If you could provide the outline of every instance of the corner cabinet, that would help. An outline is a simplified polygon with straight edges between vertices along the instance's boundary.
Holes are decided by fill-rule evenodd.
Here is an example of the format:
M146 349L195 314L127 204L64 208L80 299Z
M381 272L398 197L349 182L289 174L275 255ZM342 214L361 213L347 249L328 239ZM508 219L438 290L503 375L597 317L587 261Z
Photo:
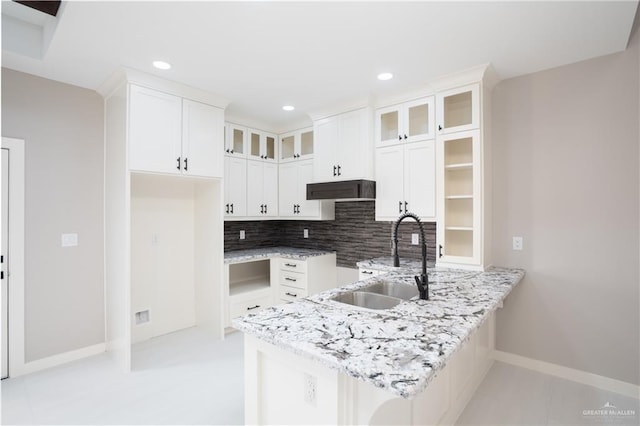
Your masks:
M223 113L222 109L137 85L130 85L129 94L129 168L136 171L207 177L223 177L223 155L220 143L223 137Z
M314 150L314 136L313 127L304 129L280 135L279 142L279 158L281 163L311 159L313 158Z
M321 119L314 122L314 182L325 182L358 179L373 179L373 150L370 140L371 132L372 114L370 108L363 108Z
M489 128L490 110L490 93L495 80L490 67L480 67L469 72L468 79L460 75L449 81L444 79L435 86L440 88L436 93L436 141L438 186L437 195L437 251L436 262L437 266L482 270L491 265L490 252L491 221L490 202L491 177L488 153L490 140Z

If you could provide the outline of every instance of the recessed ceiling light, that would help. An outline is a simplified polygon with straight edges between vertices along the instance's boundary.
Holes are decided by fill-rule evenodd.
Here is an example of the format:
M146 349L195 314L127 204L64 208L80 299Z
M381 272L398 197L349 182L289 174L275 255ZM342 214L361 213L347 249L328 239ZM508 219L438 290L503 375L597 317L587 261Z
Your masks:
M171 68L171 64L168 63L163 61L153 61L153 66L158 69L163 70L167 70Z
M382 73L378 74L377 78L382 81L384 81L389 80L393 78L393 74L388 72L384 72L386 73Z
M290 105L286 105L282 107L283 110L288 111L292 111L296 108L295 107Z

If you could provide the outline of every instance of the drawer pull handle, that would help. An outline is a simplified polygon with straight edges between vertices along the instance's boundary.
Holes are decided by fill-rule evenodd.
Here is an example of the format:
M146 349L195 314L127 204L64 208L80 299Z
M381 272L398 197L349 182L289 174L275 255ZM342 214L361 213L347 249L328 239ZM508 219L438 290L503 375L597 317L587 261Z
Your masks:
M374 273L371 271L362 271L363 274L371 275Z
M290 267L294 267L294 268L298 266L295 264L285 263L284 266Z
M285 295L293 297L297 297L297 294L289 293L291 292L286 292Z
M296 279L294 279L289 277L285 277L285 280L295 282L298 280Z
M256 305L252 307L247 307L247 310L251 310L255 309L260 308L260 305Z

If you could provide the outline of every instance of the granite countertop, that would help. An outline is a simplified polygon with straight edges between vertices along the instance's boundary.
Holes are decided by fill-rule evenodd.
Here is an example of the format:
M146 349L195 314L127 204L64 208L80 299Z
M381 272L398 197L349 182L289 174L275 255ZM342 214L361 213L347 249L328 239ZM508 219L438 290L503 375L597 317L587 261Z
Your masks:
M293 303L275 306L260 312L237 318L232 321L234 327L248 334L304 357L316 360L329 367L406 398L421 393L448 360L493 311L500 307L503 300L524 276L524 271L519 269L491 268L484 272L478 272L437 268L428 270L430 301L414 299L401 303L392 309L375 311L349 306L330 299L337 294L355 290L383 280L388 280L415 286L414 275L420 272L421 263L407 262L405 267L392 268L386 259L361 263L373 269L391 268L390 272L299 300Z
M229 251L224 253L224 264L240 263L254 260L265 259L276 257L281 257L300 260L305 260L312 257L335 253L335 251L320 250L288 247L266 247L262 248Z

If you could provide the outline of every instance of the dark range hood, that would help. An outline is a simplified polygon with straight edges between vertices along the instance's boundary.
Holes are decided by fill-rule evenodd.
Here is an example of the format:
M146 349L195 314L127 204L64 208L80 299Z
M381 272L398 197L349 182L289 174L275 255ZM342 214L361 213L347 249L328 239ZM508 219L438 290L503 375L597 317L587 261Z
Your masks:
M375 199L376 194L375 187L375 181L365 180L350 180L348 181L331 182L307 184L307 200L319 200L364 199Z

